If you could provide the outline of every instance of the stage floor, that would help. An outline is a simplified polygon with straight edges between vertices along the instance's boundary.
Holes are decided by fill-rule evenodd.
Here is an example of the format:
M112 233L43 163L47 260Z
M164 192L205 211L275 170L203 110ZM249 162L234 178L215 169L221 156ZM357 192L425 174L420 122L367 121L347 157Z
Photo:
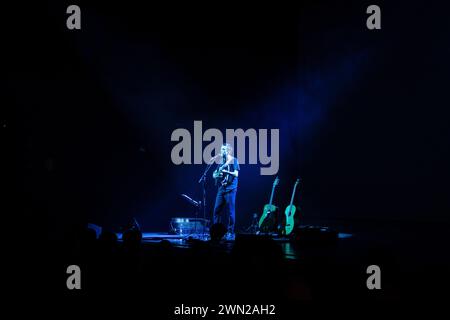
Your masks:
M143 239L139 244L122 242L122 234L117 234L120 243L103 241L87 246L83 256L87 273L90 277L91 292L113 292L119 289L135 292L148 292L148 288L168 301L187 301L186 290L195 301L225 301L230 295L241 301L247 301L248 297L255 297L256 301L283 299L300 301L338 299L349 301L360 299L391 300L401 298L414 298L417 293L422 293L421 298L438 297L441 289L446 289L445 279L450 263L446 248L448 225L439 223L380 221L345 221L333 223L325 222L301 226L327 227L336 231L333 237L318 237L314 232L304 239L258 236L238 232L234 241L209 242L207 237L174 235L167 232L143 232ZM375 292L367 290L368 266L377 265L382 271L382 290ZM67 263L76 259L71 256Z
M171 234L167 232L142 232L142 244L157 244L167 240L172 246L179 248L190 248L198 242L208 242L210 238L208 233L200 234L191 234L185 235ZM284 256L287 259L298 259L301 257L299 248L295 245L295 241L286 237L280 237L275 234L271 236L265 235L260 236L246 233L237 233L236 236L239 240L239 237L254 237L256 240L259 237L268 239L268 237L280 245ZM236 240L228 240L224 239L216 246L216 250L222 250L229 253L231 251ZM345 240L344 241L352 237L351 233L337 232L337 241ZM116 233L120 242L122 238L122 233Z

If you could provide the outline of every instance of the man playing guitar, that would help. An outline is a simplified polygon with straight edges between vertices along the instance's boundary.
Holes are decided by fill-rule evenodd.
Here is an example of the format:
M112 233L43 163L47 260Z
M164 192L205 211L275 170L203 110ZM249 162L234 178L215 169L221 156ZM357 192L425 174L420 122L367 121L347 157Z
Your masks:
M213 174L213 177L219 185L214 208L214 223L222 223L226 225L226 220L228 220L228 230L227 239L234 239L235 213L235 202L238 183L238 177L240 168L238 160L231 155L232 149L230 144L226 143L221 146L221 152L222 160Z

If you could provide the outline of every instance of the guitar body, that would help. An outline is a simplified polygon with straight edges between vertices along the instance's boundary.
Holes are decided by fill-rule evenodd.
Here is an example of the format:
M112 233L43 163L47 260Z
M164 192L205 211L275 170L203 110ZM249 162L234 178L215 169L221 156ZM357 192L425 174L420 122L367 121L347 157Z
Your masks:
M215 184L216 186L219 184L224 185L226 182L225 177L224 170L233 160L233 158L231 157L227 160L223 159L223 161L224 163L213 172L213 179L215 180Z
M215 184L217 187L217 185L222 183L224 176L224 175L222 171L221 167L219 168L213 172L213 179L215 180Z
M296 212L296 206L294 205L290 205L286 207L285 212L286 219L285 226L285 234L288 235L293 231L295 223L294 221L294 217Z
M261 227L266 219L273 213L277 210L277 207L275 205L271 204L266 204L263 209L263 213L260 218L259 223L259 227Z

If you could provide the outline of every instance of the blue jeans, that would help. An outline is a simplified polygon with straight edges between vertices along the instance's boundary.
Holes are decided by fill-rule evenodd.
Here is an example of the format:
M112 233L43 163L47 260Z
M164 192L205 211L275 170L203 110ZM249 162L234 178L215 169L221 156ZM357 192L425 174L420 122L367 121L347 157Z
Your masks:
M214 211L214 223L221 223L227 226L227 219L228 221L228 232L234 233L235 221L235 203L237 188L230 190L226 190L221 187L218 190L215 202Z

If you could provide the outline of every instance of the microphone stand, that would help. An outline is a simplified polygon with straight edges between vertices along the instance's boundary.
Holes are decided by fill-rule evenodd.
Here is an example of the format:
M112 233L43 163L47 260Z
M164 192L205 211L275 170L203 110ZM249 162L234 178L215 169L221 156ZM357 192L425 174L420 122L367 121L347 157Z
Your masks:
M204 172L200 178L198 182L202 184L203 199L202 203L203 209L203 218L206 225L206 176L208 172L213 164L215 159L209 163L206 168ZM205 227L202 229L204 230L203 233L205 232Z

